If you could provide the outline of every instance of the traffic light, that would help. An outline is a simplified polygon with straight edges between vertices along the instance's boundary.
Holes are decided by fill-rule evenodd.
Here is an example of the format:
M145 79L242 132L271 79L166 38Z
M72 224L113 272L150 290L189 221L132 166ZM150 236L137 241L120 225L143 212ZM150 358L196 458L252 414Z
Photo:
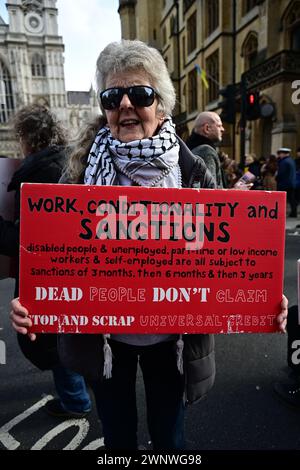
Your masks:
M261 117L260 98L259 92L248 92L246 96L246 120L255 120Z
M232 84L228 85L219 91L219 94L223 97L223 101L218 104L221 108L222 110L220 116L220 117L222 121L227 123L232 124L235 122L235 109L236 105L235 100L235 95L236 89L235 85Z

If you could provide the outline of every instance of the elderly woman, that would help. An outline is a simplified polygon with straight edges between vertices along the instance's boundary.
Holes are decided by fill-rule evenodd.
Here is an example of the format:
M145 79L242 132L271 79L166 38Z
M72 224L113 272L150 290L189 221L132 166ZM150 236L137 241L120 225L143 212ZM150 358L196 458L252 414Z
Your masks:
M173 188L215 188L214 181L200 158L192 154L176 134L171 115L175 102L175 92L164 61L159 52L139 41L123 41L109 44L98 57L96 78L101 105L106 120L99 119L87 129L69 162L64 182L103 185L141 186ZM106 449L137 449L137 424L136 385L137 363L141 368L145 387L148 425L153 447L156 451L182 449L184 445L183 428L185 401L194 401L206 394L213 384L215 372L213 336L209 335L185 335L183 354L184 360L184 375L178 370L176 353L183 345L176 335L165 334L157 335L121 335L104 338L104 372L107 378L94 380L92 384L103 429ZM97 373L100 369L101 352L99 336L62 335L61 339L68 364L79 371L92 369ZM28 312L15 300L13 304L12 318L16 329L26 334L31 322L26 316ZM112 372L107 369L108 352L112 352ZM75 347L66 354L72 338L77 342L77 352ZM280 317L282 329L286 323ZM281 316L287 316L284 309Z

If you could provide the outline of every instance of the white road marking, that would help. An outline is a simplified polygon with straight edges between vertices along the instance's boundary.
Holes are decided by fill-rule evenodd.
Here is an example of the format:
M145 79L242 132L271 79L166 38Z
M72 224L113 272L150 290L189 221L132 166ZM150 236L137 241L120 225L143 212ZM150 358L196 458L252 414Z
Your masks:
M44 406L47 402L54 397L51 395L46 395L43 399L39 401L4 425L0 429L0 442L9 450L15 450L20 446L20 442L15 439L9 432L12 428L24 420Z
M87 445L80 450L95 450L100 448L104 446L104 438L102 437L103 438L99 438L91 442Z
M6 345L4 341L0 340L0 365L5 365L6 363Z
M79 428L77 433L73 439L62 449L65 450L74 450L79 446L86 436L89 430L89 424L86 419L82 418L83 419L75 419L67 420L57 426L51 430L43 436L32 446L31 450L40 450L44 448L52 439L65 430L73 426L77 426Z
M73 419L64 421L52 429L44 435L32 446L31 450L39 450L44 448L48 445L50 441L70 427L74 426L78 427L78 431L75 436L62 450L73 450L78 448L87 435L90 427L89 422L83 418L81 419ZM7 450L15 450L22 444L9 433L13 428L44 406L49 400L53 399L53 395L46 395L46 396L29 408L5 424L0 429L0 441ZM81 449L83 450L95 450L104 446L104 438L102 437L94 440Z

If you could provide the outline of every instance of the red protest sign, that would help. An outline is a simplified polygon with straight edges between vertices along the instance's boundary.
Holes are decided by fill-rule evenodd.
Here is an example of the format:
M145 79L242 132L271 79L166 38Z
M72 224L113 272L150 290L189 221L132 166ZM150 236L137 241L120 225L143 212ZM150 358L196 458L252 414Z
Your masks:
M265 332L277 331L275 316L279 313L282 294L285 220L285 193L254 191L175 189L126 187L104 187L73 185L24 184L22 188L21 217L20 298L31 314L34 332L128 333Z

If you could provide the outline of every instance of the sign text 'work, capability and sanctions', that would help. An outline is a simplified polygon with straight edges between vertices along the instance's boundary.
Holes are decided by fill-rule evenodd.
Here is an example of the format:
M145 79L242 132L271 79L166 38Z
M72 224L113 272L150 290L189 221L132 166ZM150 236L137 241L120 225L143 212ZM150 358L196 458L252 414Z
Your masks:
M22 188L21 262L20 299L30 312L35 332L144 333L214 332L219 333L277 331L275 316L279 313L282 294L285 217L285 193L255 191L142 188L134 187L104 187L73 185L24 184Z

